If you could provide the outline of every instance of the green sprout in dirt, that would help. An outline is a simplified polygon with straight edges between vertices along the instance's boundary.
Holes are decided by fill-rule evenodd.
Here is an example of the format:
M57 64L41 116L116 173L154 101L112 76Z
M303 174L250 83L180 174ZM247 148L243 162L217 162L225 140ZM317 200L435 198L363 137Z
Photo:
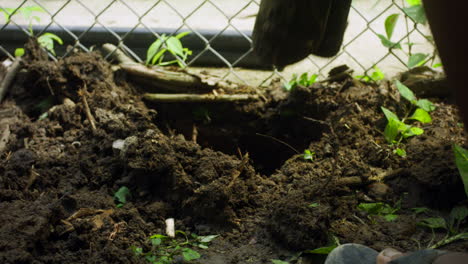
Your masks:
M314 161L315 157L315 155L316 153L311 151L307 149L303 151L305 152L304 153L303 156L304 160Z
M54 42L56 42L60 45L63 45L63 42L61 38L56 35L52 33L47 33L47 32L38 37L38 43L43 47L50 52L55 56L56 54L54 48Z
M403 49L401 41L395 42L391 40L396 26L400 16L397 12L387 17L384 24L385 30L386 35L378 34L376 35L380 38L382 45L390 49ZM408 18L415 23L424 25L428 22L425 13L424 8L421 3L421 0L405 0L409 6L402 8L403 12L405 16L406 23L408 24ZM408 50L409 58L407 64L406 62L408 68L412 68L424 65L431 60L434 61L436 57L436 50L433 54L419 53L412 53L412 47L417 43L411 43L409 34L405 37L408 41L404 44L408 46ZM433 42L432 36L425 36L426 40ZM438 64L434 64L435 67Z
M397 206L393 207L387 204L381 202L373 203L360 203L357 208L363 211L364 211L369 215L369 219L374 220L370 217L373 216L379 216L383 217L386 221L390 222L395 221L398 217L399 216L395 213L400 210L400 202L401 204L400 200L396 205Z
M385 79L385 75L377 66L373 66L374 70L369 76L367 75L359 75L354 77L358 79L359 79L365 82L377 82L382 80Z
M119 208L123 207L124 205L127 201L128 197L130 197L130 190L126 187L124 186L120 188L116 191L114 195L114 199L116 202L117 203L116 207Z
M460 228L464 222L465 224L468 217L468 208L464 206L457 206L452 209L450 214L447 219L440 217L432 217L426 218L422 220L418 223L419 226L431 229L433 235L428 247L433 249L438 248L458 240L468 240L468 230ZM443 239L435 243L433 243L435 236L435 230L445 230L446 234Z
M308 73L306 72L305 72L298 77L297 74L293 74L291 80L287 83L284 84L284 86L285 90L290 91L291 91L299 85L306 87L308 87L315 83L317 80L318 75L317 74L313 74L309 77Z
M423 124L433 122L429 112L435 110L435 107L433 103L426 99L417 99L411 90L400 82L396 81L395 83L402 97L409 101L410 105L409 110L412 108L416 108L410 117L409 114L411 111L406 111L405 117L400 120L396 114L384 107L381 108L388 122L384 131L384 137L389 144L395 146L394 153L402 157L406 157L406 151L400 147L402 141L410 137L420 135L424 133L423 129L406 123L409 120L419 121Z
M192 52L189 48L184 48L180 40L182 38L192 32L182 32L175 36L169 36L169 37L164 34L159 38L151 44L147 51L146 65L156 65L163 66L172 64L177 63L181 67L185 67L184 63L188 57ZM164 55L168 52L173 55L176 59L169 61L164 61Z
M207 249L211 241L215 239L219 235L199 236L195 234L191 234L190 240L184 231L176 231L176 235L179 235L183 237L182 239L178 238L173 238L159 234L152 235L149 239L151 244L151 248L148 252L144 252L142 247L132 247L132 250L137 256L144 257L148 263L157 264L171 264L178 258L182 257L183 261L188 262L199 259L201 256L199 252L191 248Z

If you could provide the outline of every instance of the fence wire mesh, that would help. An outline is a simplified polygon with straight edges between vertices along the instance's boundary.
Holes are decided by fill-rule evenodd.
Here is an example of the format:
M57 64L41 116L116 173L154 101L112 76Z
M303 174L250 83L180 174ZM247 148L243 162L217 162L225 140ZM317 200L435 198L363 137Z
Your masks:
M163 33L174 35L179 32L190 31L190 38L197 40L196 52L185 61L179 60L190 69L194 69L201 64L205 64L204 57L211 57L209 64L215 64L220 79L228 79L253 85L258 85L278 75L287 78L294 72L304 72L317 73L323 78L332 67L342 64L346 64L355 70L355 74L370 75L377 67L389 75L408 69L408 62L412 54L427 54L426 63L436 63L435 48L427 25L417 23L403 13L403 8L408 7L406 0L382 0L378 1L354 0L342 48L337 56L327 59L311 56L300 63L287 67L282 73L267 71L249 73L241 68L253 55L251 33L259 6L260 0L135 0L103 0L99 1L83 0L0 0L0 12L4 14L3 19L4 24L0 26L0 54L13 58L14 48L9 42L18 38L9 36L13 32L18 36L19 31L24 37L32 35L38 36L52 30L66 40L65 45L71 45L74 49L64 49L55 56L50 54L52 58L67 57L75 48L88 52L93 49L93 43L89 41L89 36L105 35L106 41L116 44L138 62L145 62L145 49L157 38L161 38ZM395 28L392 41L403 44L401 49L390 49L382 44L378 34L385 35L385 19L392 14L400 14L400 19ZM138 41L136 35L143 33L151 36L152 40ZM218 41L227 35L232 36L223 41ZM188 42L187 48L192 48Z

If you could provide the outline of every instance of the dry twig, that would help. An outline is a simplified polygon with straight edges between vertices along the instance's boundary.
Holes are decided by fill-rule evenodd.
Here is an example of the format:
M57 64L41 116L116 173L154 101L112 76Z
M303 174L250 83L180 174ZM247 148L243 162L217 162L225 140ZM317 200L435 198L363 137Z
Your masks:
M16 58L12 65L8 68L4 78L5 79L1 80L0 87L0 103L1 103L15 77L17 73L20 69L21 67L21 63L20 65L21 60L20 58Z

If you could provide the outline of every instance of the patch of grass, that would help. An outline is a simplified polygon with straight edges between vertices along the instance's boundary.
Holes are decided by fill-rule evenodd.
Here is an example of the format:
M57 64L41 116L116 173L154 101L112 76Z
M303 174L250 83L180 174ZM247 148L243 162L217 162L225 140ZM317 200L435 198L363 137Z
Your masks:
M177 63L181 68L185 67L185 62L188 57L192 52L190 49L183 47L182 43L180 39L192 32L183 32L173 36L167 36L164 34L150 45L147 51L146 65L155 65L164 66ZM176 58L174 60L164 61L164 55L169 52Z
M219 235L199 236L195 234L191 234L190 240L184 231L176 231L176 238L172 238L161 234L156 234L149 237L149 241L151 245L151 249L145 253L143 249L144 248L132 246L131 248L135 255L142 257L149 263L156 264L170 264L175 263L176 260L182 258L186 262L190 262L201 258L201 254L192 248L208 249L209 243L215 239Z

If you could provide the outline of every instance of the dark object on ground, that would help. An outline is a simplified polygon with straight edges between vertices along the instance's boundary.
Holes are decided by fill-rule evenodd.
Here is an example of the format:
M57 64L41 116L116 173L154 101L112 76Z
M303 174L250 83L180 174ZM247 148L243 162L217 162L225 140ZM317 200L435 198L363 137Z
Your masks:
M253 35L253 43L255 51L263 63L276 66L282 68L287 65L298 61L312 54L319 56L330 57L336 55L341 46L351 4L351 0L297 0L293 1L283 0L262 0L255 24Z

